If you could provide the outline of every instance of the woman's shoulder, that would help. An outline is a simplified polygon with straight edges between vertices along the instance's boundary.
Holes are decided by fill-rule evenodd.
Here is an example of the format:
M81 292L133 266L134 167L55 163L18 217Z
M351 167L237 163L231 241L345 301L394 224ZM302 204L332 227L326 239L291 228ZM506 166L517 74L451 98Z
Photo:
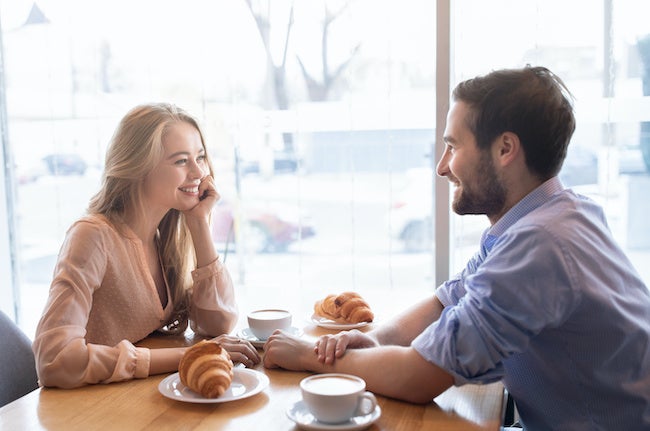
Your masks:
M92 214L90 215L86 215L80 218L72 224L68 231L68 235L77 236L82 236L87 238L110 237L124 236L124 234L120 232L116 225L106 218L105 216L97 214Z
M105 216L97 214L90 214L81 217L74 222L69 229L97 230L114 229L111 224Z

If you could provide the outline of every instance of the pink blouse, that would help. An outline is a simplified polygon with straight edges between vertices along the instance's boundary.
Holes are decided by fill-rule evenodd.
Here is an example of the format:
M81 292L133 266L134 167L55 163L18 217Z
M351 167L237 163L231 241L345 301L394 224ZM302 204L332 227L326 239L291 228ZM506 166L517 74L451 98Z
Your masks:
M102 216L87 216L72 225L61 248L46 306L37 328L33 345L40 385L68 388L97 383L107 383L148 376L150 357L149 348L137 347L133 344L165 325L171 317L173 309L171 299L164 309L147 265L142 242L128 227L124 226L124 232L119 232ZM192 329L198 334L214 336L230 332L238 319L232 281L226 268L217 260L192 272L193 284L191 293L190 322ZM171 298L168 286L167 296Z

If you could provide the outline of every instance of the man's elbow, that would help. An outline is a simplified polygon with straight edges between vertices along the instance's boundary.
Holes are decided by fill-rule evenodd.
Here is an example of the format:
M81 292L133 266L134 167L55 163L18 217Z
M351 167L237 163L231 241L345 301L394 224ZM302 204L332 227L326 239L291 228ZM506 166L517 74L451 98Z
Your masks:
M423 405L430 403L439 395L446 390L449 386L443 384L441 385L436 384L432 386L432 385L422 382L417 383L406 387L400 388L399 394L395 397L410 403Z
M436 365L424 359L416 350L411 348L408 352L411 360L410 364L411 372L400 387L400 391L404 400L416 404L426 404L432 402L432 400L453 385L454 381L453 377L443 369Z

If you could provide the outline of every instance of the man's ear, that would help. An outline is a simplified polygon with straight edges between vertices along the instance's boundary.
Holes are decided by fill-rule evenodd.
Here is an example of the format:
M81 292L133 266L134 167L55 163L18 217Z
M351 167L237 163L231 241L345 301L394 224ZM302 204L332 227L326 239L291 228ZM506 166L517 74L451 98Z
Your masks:
M518 157L523 155L523 153L518 135L512 132L504 132L496 139L495 154L496 160L501 166L505 166L513 162Z

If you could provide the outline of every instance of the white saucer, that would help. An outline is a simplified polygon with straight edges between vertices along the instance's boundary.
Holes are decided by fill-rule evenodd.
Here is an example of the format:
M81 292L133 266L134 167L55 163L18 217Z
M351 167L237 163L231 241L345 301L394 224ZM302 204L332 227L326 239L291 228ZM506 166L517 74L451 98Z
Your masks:
M320 327L328 329L343 330L347 330L359 328L366 326L370 324L370 322L348 323L340 322L315 314L310 317L310 321Z
M329 424L320 422L310 413L302 400L294 403L286 412L287 416L301 428L309 431L313 430L316 431L333 430L338 431L348 431L363 430L371 426L381 415L381 409L378 404L372 413L365 415L353 417L349 421L338 424Z
M264 374L255 370L240 368L233 368L233 378L230 386L223 395L217 398L206 398L194 392L185 386L180 380L179 373L177 372L166 377L159 383L158 390L164 396L175 400L192 403L223 403L249 397L259 393L269 386L270 382L268 377Z
M237 336L245 340L250 342L254 347L261 348L267 340L261 340L256 337L252 332L250 328L245 328L237 333ZM295 327L291 327L287 332L292 335L300 337L304 333L302 329Z

